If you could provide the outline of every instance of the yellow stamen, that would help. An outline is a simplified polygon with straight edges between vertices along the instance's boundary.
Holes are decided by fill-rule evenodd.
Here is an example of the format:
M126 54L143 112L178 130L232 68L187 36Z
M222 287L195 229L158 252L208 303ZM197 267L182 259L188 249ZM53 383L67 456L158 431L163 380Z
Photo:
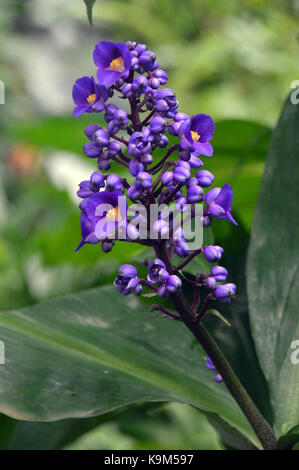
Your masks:
M107 70L117 71L118 72L122 72L125 70L124 63L123 59L120 57L113 60L112 60Z
M94 104L94 103L96 99L96 94L90 94L87 99L87 101L90 105Z
M196 131L191 131L191 134L193 141L197 142L199 140L200 136Z
M121 216L120 212L118 208L113 208L108 211L106 215L106 220L110 222L116 221L120 221L121 220Z

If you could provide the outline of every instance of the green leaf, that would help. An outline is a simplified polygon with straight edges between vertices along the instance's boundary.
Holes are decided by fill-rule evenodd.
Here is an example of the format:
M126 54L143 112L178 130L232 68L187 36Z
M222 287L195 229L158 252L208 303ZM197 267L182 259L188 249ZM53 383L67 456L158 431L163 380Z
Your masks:
M86 5L88 19L91 25L92 25L92 10L94 5L96 1L97 0L84 0L84 1Z
M298 425L293 428L285 435L280 438L278 444L278 449L291 449L298 445L299 443L299 425Z
M279 437L299 422L299 402L298 398L299 380L299 365L292 362L292 342L299 339L299 323L297 297L299 287L298 268L298 201L296 196L298 192L299 154L299 107L291 103L288 99L273 135L262 181L254 220L247 267L250 316L254 339L262 368L269 384L274 412L274 426Z
M145 308L136 297L123 298L111 285L60 298L22 310L0 313L1 340L5 342L6 354L6 364L0 367L0 412L16 418L26 420L51 421L73 417L87 417L99 415L128 404L144 402L171 401L190 404L226 422L254 444L260 445L250 426L223 384L215 383L203 360L204 352L199 348L190 351L190 334L183 326L164 319L147 320Z

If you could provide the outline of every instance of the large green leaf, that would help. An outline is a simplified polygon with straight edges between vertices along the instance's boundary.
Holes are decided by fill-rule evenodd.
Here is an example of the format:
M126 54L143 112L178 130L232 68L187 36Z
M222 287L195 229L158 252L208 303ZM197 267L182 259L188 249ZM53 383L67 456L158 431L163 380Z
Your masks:
M269 383L274 413L274 425L278 435L284 434L299 422L299 402L298 398L299 382L299 365L292 362L291 341L299 339L299 321L297 299L299 285L298 270L298 210L299 136L298 132L299 122L299 107L291 103L288 99L273 135L262 181L254 222L247 266L250 315L253 334L262 368Z
M167 320L149 319L143 305L135 298L123 298L111 285L54 300L22 310L0 313L1 337L6 347L6 364L0 367L0 411L12 417L27 420L51 421L71 417L95 416L116 408L138 402L173 401L190 404L210 414L216 419L223 420L258 446L258 441L246 420L223 384L215 384L210 372L205 368L203 351L198 348L190 350L190 333L180 324Z

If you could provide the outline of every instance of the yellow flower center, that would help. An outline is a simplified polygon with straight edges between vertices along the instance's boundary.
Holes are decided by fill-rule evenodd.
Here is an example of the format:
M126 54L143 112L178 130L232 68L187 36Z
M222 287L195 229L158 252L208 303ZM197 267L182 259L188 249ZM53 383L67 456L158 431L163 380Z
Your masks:
M124 62L122 58L120 57L111 61L111 62L108 69L106 70L110 70L119 72L123 72L125 68L124 66Z
M193 141L197 142L199 140L200 136L196 131L191 131L191 134Z
M87 101L90 105L94 104L94 103L96 99L96 94L90 94L87 99Z
M121 220L121 216L120 212L118 208L113 208L108 211L106 215L106 220L110 222L116 221L120 221Z

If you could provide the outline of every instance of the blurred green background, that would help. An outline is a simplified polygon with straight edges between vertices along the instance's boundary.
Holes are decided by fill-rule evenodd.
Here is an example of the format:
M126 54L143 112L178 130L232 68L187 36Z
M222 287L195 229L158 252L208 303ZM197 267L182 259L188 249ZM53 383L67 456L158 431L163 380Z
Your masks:
M206 159L206 167L215 173L216 184L230 183L234 189L234 211L245 232L249 233L271 131L292 82L299 78L298 61L298 33L299 1L235 0L97 0L93 10L94 26L89 25L83 0L2 0L0 20L0 79L5 83L5 104L0 106L0 309L10 309L35 303L51 297L111 282L119 264L130 257L138 257L141 252L139 247L116 246L110 254L103 255L98 246L88 246L74 254L80 235L78 201L75 193L77 184L93 171L93 162L82 156L82 146L85 141L83 131L87 124L96 120L92 115L72 118L71 90L75 78L96 73L92 58L93 47L100 39L141 41L157 53L160 65L169 75L168 85L176 91L181 111L190 114L200 112L211 114L216 122L213 159ZM213 429L199 412L182 405L169 404L159 407L145 406L118 412L94 421L90 426L83 421L66 440L59 423L22 425L1 416L0 424L11 429L9 443L0 442L3 447L20 448L126 448L220 448L224 446ZM220 237L228 236L229 228L225 224ZM72 421L66 425L73 428Z

